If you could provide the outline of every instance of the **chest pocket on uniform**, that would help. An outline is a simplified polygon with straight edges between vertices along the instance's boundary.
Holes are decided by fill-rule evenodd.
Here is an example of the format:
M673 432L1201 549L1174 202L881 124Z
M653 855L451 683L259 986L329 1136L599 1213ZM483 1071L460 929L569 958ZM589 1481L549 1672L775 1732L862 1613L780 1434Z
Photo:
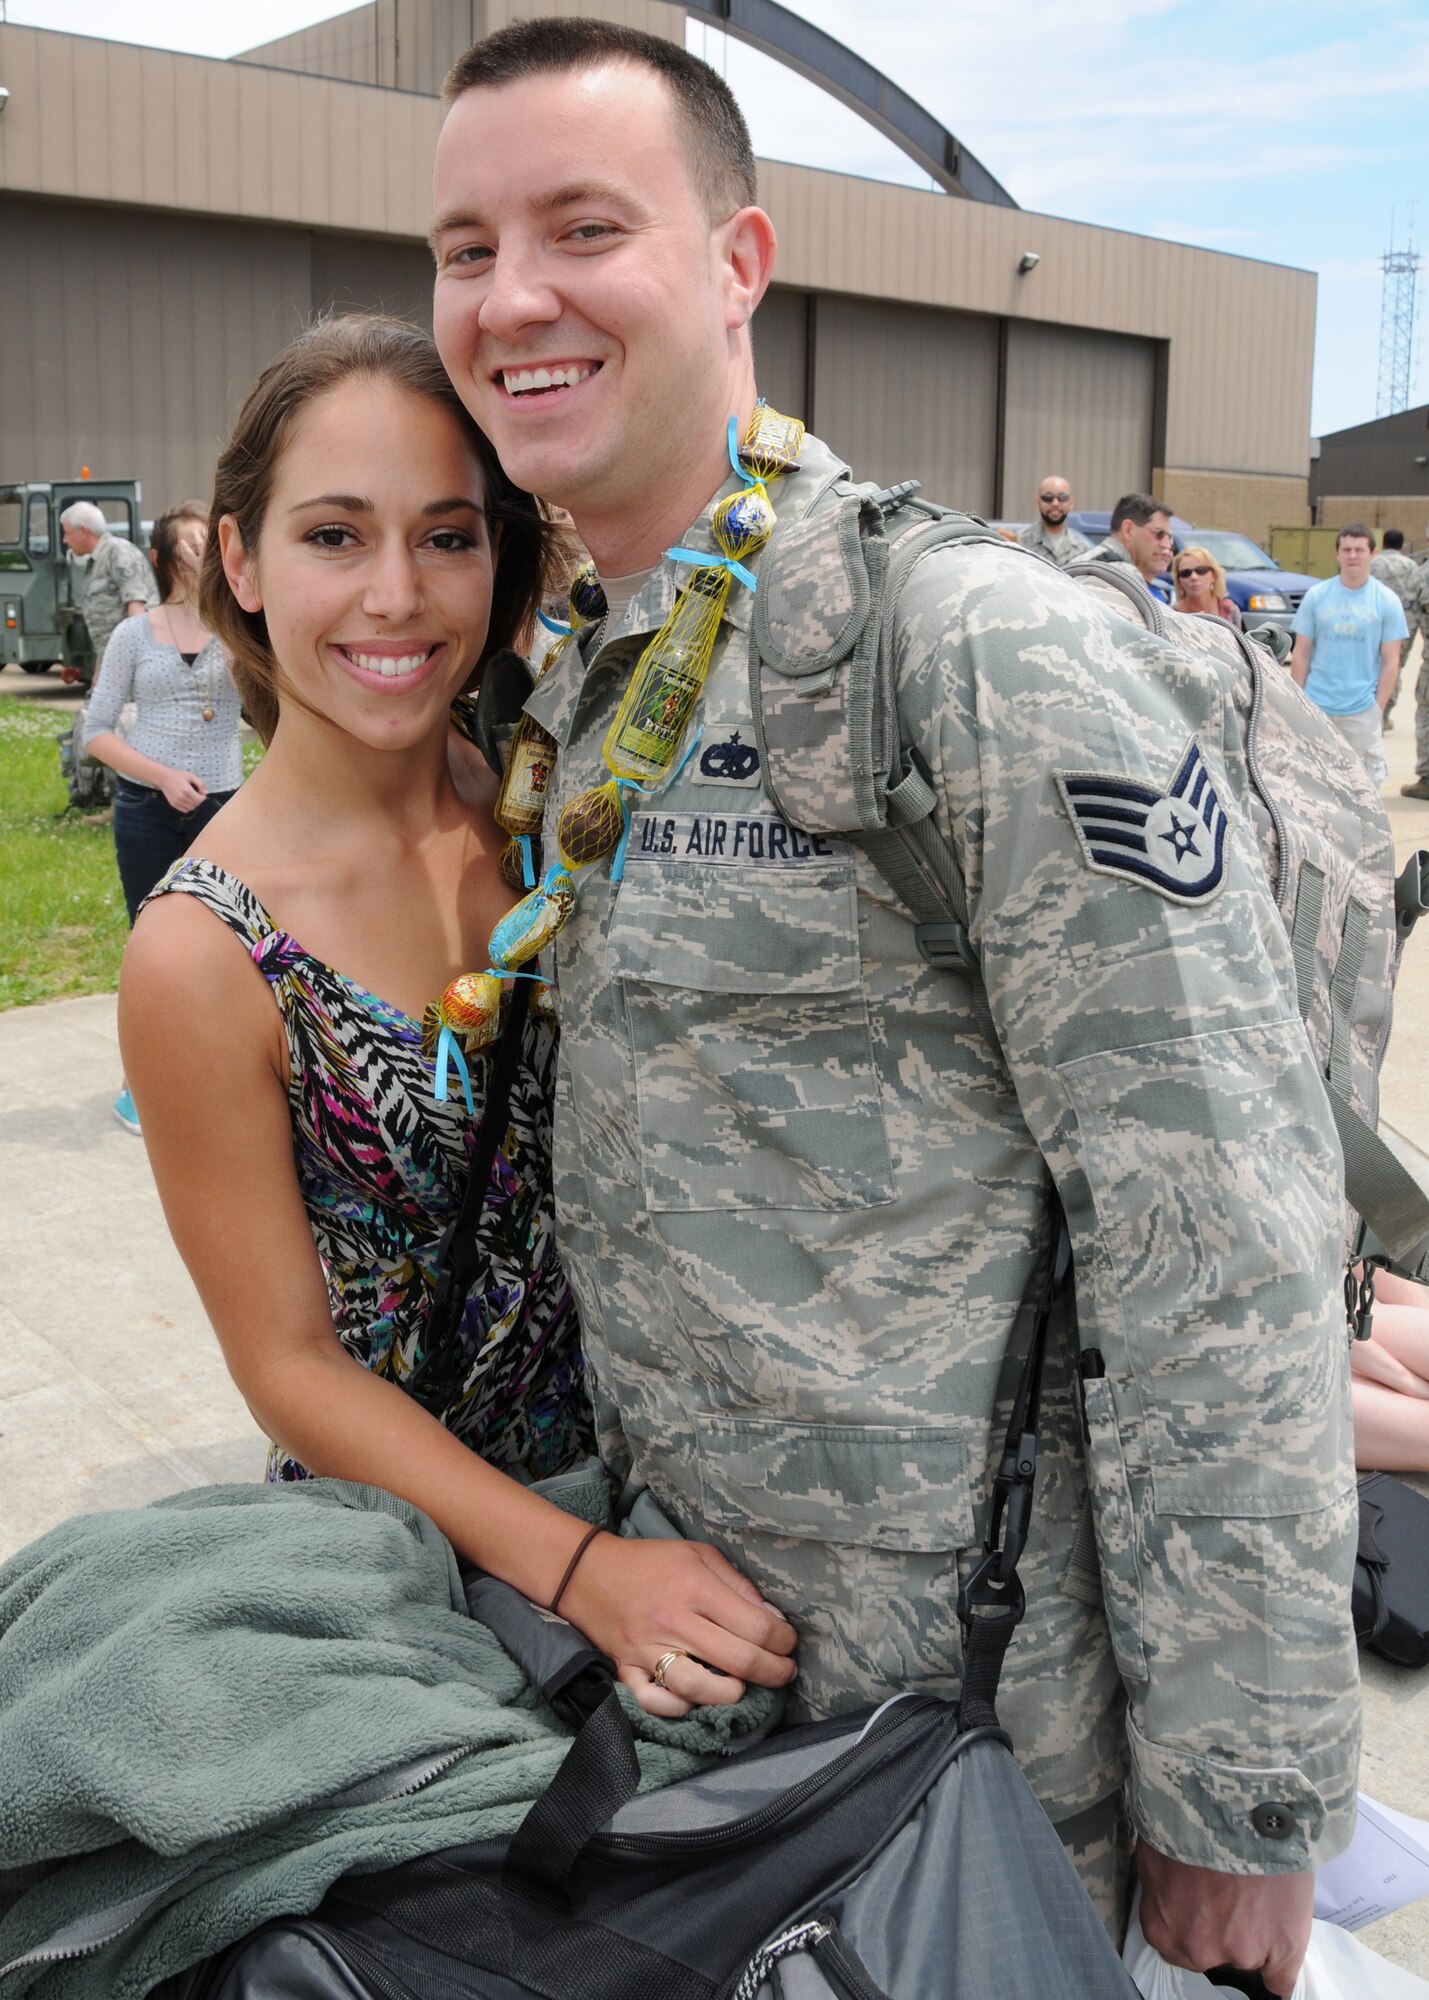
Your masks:
M641 851L639 819L607 937L608 971L621 982L633 1053L644 1192L648 1211L757 1209L842 1210L889 1202L894 1190L859 957L852 860L818 858L808 838L767 819L742 822L759 844L783 836L786 865L676 859L660 851L658 820L653 848Z

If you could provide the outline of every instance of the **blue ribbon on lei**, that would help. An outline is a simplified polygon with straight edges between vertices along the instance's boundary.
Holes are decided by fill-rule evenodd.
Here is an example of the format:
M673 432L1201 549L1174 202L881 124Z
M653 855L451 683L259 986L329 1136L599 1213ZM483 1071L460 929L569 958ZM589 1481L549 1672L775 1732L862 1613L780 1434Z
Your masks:
M434 1098L437 1102L446 1102L448 1097L449 1066L455 1066L469 1115L474 1117L474 1102L468 1067L456 1031L443 1024L439 1034L435 1058ZM525 979L545 984L544 975L487 967L487 973L500 980Z
M757 577L745 565L719 552L702 552L678 546L665 551L667 558L678 563L727 569L753 593L757 591ZM737 420L732 414L727 425L727 453L734 472L746 488L762 485L761 481L753 480L747 467L742 464L737 448Z
M696 728L689 745L679 763L669 773L657 789L650 790L638 780L616 778L616 784L624 822L621 836L612 856L610 880L618 885L623 879L628 844L633 822L629 793L649 799L657 798L678 778L693 756L702 737L703 724Z

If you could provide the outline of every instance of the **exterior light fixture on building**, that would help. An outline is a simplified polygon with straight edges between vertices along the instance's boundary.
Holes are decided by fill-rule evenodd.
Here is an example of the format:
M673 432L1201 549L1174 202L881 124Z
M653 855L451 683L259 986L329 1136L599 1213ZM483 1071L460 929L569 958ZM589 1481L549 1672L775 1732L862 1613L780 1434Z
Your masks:
M1021 255L1017 267L1018 275L1027 275L1038 266L1041 260L1038 252L1026 251Z

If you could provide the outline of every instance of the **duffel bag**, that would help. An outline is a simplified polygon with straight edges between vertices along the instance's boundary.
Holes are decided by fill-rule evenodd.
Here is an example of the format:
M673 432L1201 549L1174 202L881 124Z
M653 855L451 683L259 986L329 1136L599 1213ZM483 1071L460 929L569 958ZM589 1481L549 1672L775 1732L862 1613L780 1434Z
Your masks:
M634 1745L605 1664L566 1626L519 1631L541 1615L486 1579L472 1606L520 1657L537 1640L543 1693L560 1711L585 1718L558 1777L513 1837L455 1848L382 1872L343 1877L312 1917L275 1922L232 1950L156 1990L153 2000L671 2000L981 2000L992 1994L1039 2000L1133 2000L1136 1993L1053 1828L1022 1777L994 1715L913 1693L874 1710L783 1732L695 1777L634 1799Z
M1137 1992L1058 1838L1019 1770L994 1709L1002 1662L1026 1604L1015 1568L1026 1538L1034 1477L1041 1372L1052 1301L1071 1261L1062 1225L1014 1401L982 1559L958 1595L965 1656L958 1704L910 1691L868 1711L781 1732L687 1779L639 1796L633 1733L616 1693L612 1667L575 1629L483 1575L467 1582L468 1609L491 1628L550 1706L577 1732L556 1777L513 1834L337 1881L313 1916L274 1922L243 1943L156 1990L154 2000L746 2000L1134 2000Z

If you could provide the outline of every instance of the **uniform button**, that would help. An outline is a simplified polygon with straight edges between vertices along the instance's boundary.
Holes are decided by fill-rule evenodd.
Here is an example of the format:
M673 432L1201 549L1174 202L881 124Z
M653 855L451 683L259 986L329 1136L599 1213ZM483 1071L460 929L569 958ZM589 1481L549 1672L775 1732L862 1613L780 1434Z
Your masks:
M1251 1819L1255 1831L1263 1837L1277 1841L1287 1839L1297 1831L1299 1823L1296 1813L1287 1805L1280 1803L1262 1803L1252 1810Z

